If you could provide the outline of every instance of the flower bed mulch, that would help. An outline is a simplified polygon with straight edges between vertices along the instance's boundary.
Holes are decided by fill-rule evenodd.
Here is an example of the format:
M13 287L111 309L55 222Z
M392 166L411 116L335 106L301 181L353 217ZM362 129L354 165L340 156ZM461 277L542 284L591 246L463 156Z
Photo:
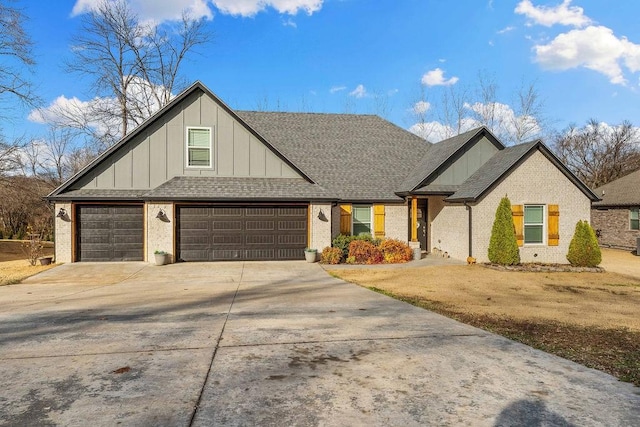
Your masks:
M590 272L601 273L606 271L601 267L575 267L568 264L554 264L532 263L525 263L516 265L506 266L497 264L485 263L482 266L496 270L503 271L537 272Z

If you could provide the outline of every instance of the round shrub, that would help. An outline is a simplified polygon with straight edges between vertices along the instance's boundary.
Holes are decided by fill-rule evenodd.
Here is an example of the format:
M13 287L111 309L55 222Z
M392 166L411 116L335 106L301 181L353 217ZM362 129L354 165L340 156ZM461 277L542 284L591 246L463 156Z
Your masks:
M379 248L383 255L384 263L402 263L410 261L413 257L413 253L408 244L396 239L385 239L380 243Z
M340 264L343 254L342 249L335 247L326 247L322 250L320 262L324 264Z
M348 259L353 257L353 263L360 264L378 264L383 262L384 258L380 249L370 241L364 240L354 240L349 245Z
M574 235L570 243L567 258L571 265L583 267L595 267L601 263L602 258L596 235L593 229L586 220L584 221L580 220L576 225Z

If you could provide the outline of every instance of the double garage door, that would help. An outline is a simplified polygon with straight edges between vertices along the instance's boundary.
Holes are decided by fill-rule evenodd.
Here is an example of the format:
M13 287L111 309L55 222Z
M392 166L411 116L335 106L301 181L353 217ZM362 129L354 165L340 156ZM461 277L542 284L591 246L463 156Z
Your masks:
M304 249L307 244L307 206L178 206L177 211L176 236L177 261L254 260L279 260L304 259ZM144 211L142 205L77 205L76 261L142 261L144 257Z
M183 261L250 260L279 260L304 259L304 249L307 244L307 234L308 210L307 206L179 206L177 210L177 259Z

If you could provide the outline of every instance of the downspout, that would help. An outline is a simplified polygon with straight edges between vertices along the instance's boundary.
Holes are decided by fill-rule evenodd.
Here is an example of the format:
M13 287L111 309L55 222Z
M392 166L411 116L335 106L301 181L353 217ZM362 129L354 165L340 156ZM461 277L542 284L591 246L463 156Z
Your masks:
M464 205L468 212L468 256L471 257L473 256L473 248L472 241L473 243L472 234L472 229L473 231L472 224L472 208L465 200Z

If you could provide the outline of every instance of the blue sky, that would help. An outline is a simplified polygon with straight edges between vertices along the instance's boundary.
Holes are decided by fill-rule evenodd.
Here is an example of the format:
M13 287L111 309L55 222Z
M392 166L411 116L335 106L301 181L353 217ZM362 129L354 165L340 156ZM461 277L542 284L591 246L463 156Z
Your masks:
M200 80L233 108L294 111L376 113L409 130L418 121L411 111L424 92L423 109L429 123L443 125L437 113L442 91L465 88L474 93L480 71L492 77L499 86L498 99L506 113L515 108L513 97L523 82L534 82L544 103L544 113L554 128L561 129L571 123L582 125L591 117L613 125L626 119L638 125L640 113L640 31L637 26L640 3L634 0L618 0L614 3L595 0L458 0L454 2L438 0L175 0L171 1L131 0L131 6L144 19L164 20L175 18L184 6L205 17L214 33L214 42L183 67L183 75L190 81ZM34 42L37 65L33 80L47 107L74 98L87 102L92 96L87 82L63 71L63 59L71 57L69 48L79 26L79 15L91 8L95 0L18 1L28 18L27 29ZM29 111L19 110L3 131L10 135L26 133L32 137L46 130ZM429 137L437 140L437 132Z

